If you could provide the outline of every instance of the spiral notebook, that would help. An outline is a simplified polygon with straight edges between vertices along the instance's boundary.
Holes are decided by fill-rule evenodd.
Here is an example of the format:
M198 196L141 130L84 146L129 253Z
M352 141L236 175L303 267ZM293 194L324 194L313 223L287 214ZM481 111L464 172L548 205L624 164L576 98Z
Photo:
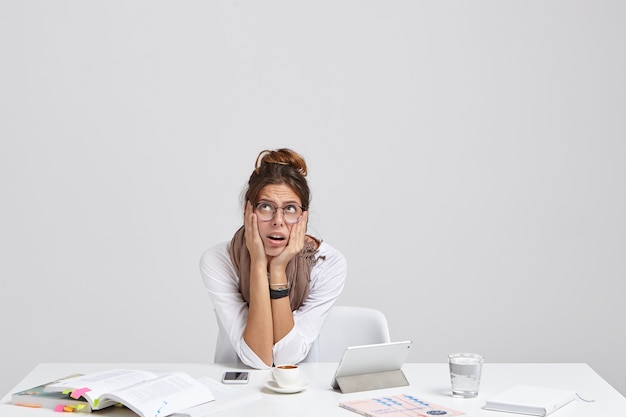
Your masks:
M399 395L387 396L342 402L338 405L341 407L367 417L413 417L434 416L457 417L466 416L465 412L449 408L429 401L423 398L412 395L403 394Z

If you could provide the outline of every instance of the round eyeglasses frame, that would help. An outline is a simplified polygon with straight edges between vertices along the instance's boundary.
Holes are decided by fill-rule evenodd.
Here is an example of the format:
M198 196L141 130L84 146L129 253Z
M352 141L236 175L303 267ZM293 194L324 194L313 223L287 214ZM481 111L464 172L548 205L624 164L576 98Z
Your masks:
M284 207L276 207L272 204L267 202L259 202L254 205L255 211L260 221L266 222L271 221L275 217L278 210L282 210L282 216L286 223L291 224L295 224L299 222L302 217L302 213L300 213L298 219L294 221L288 220L285 216L285 209L292 206L300 209L305 212L306 208L295 204L290 204ZM266 219L261 219L258 211L260 206L264 205L272 208L272 213L270 218Z

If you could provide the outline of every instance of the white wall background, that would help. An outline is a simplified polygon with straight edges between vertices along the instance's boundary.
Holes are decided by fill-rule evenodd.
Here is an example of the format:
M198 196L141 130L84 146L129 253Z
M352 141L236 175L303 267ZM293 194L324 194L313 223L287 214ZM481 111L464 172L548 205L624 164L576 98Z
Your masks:
M339 303L374 306L388 314L393 339L414 339L413 362L443 362L451 351L481 351L489 362L587 362L622 393L626 393L626 310L624 303L626 268L626 2L620 1L290 1L11 1L0 3L0 257L1 293L0 389L4 395L40 361L212 361L216 326L198 271L198 258L207 247L229 238L241 222L240 194L260 149L292 146L309 161L313 201L311 226L349 259L349 281Z

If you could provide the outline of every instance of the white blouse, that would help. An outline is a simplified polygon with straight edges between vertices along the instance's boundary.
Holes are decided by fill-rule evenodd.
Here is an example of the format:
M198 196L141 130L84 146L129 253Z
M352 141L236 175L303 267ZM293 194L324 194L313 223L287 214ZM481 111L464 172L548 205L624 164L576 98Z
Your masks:
M298 363L304 361L317 361L319 356L317 340L321 328L329 312L343 289L347 273L347 263L342 253L322 241L316 254L318 260L311 270L310 281L310 291L303 305L293 313L294 328L273 347L274 364ZM240 362L255 369L264 369L269 367L248 347L242 336L247 322L248 306L239 291L239 279L235 271L229 255L229 242L223 242L207 250L202 256L200 262L201 275L214 307L219 327L215 356L215 363L233 363Z

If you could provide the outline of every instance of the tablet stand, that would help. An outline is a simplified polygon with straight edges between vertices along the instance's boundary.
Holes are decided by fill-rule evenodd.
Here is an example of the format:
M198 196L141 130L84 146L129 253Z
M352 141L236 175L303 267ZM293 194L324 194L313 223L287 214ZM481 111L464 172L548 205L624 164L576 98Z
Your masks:
M343 393L348 393L372 390L410 385L401 369L396 370L350 376L337 377L336 380L340 390Z

